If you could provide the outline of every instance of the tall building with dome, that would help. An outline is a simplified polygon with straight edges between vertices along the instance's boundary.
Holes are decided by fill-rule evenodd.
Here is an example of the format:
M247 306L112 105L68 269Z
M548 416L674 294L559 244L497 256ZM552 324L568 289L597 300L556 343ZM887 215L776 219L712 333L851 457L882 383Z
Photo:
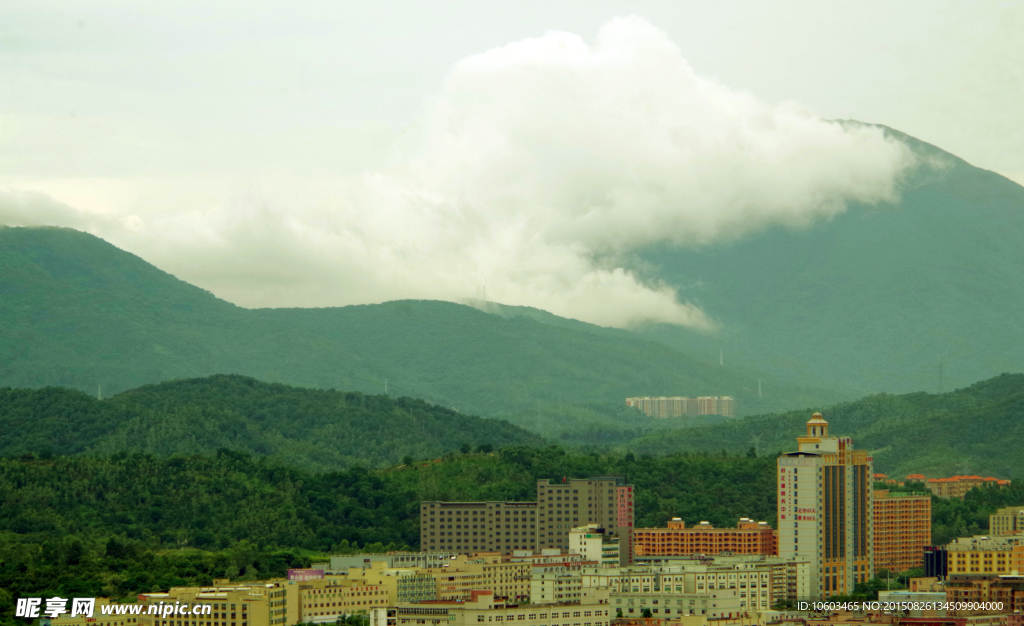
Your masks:
M830 436L827 422L820 413L815 413L807 423L807 435L797 438L798 450L781 455L777 461L777 507L778 551L781 558L810 561L810 591L812 599L852 593L856 584L872 578L874 572L872 478L872 458L863 450L854 449L851 438Z

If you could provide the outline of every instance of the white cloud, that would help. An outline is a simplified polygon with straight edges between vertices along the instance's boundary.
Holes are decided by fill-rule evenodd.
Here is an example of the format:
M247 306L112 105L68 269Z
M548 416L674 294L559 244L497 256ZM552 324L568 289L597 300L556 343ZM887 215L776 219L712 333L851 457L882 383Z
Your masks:
M773 224L801 227L840 213L850 201L871 203L896 200L899 180L913 161L908 149L871 128L846 128L822 120L792 102L773 106L696 74L665 34L640 18L618 18L602 27L593 46L574 34L554 32L466 58L455 66L419 123L418 136L402 166L329 180L266 180L223 206L89 223L86 227L183 278L244 306L325 306L408 298L461 300L485 288L493 301L538 307L561 315L616 327L647 319L707 329L715 324L702 310L677 300L671 287L639 278L623 260L635 248L661 240L687 245L733 239ZM46 219L62 220L51 209Z

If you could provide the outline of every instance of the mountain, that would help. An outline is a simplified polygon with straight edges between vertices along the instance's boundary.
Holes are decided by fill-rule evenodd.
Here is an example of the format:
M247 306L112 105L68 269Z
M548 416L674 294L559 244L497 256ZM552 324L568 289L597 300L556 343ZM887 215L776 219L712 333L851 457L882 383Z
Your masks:
M898 395L878 394L821 410L832 435L852 437L855 447L872 451L875 470L899 478L916 472L931 477L974 474L1004 478L1024 477L1024 458L1019 450L1024 437L1024 374L1005 374L961 389L943 394L914 393ZM790 450L796 447L795 438L806 432L805 425L811 414L808 410L752 417L719 425L646 435L628 444L626 448L637 453L664 454L686 451L746 451L756 447L761 454Z
M840 380L867 393L948 390L1003 373L1024 371L1024 287L1024 187L992 172L976 168L949 153L891 129L885 131L910 145L922 164L905 180L899 204L879 207L853 206L832 220L801 230L774 228L732 243L691 249L656 246L642 252L644 261L657 267L659 277L678 287L681 299L696 303L722 324L723 331L711 337L673 327L653 326L640 330L642 337L713 354L723 349L726 364L739 362L808 385Z
M101 401L78 391L58 388L26 389L0 389L0 456L33 452L47 455L141 453L165 456L175 454L211 454L223 448L271 457L295 467L328 470L359 464L377 467L397 464L407 455L418 459L438 457L467 445L475 449L481 446L540 445L544 440L507 422L464 415L414 399L306 389L266 383L235 375L219 375L207 378L176 381L134 389Z
M620 415L626 397L636 395L734 395L743 411L765 412L853 396L792 384L775 394L770 404L758 403L756 391L757 371L725 367L622 330L608 329L544 314L491 314L471 306L435 301L405 301L321 309L244 309L220 300L91 235L65 228L0 228L0 386L25 387L63 386L106 396L146 384L218 374L239 374L267 381L309 387L416 397L466 413L514 417L534 423L537 410L555 405L593 405L610 420L647 420L635 413Z

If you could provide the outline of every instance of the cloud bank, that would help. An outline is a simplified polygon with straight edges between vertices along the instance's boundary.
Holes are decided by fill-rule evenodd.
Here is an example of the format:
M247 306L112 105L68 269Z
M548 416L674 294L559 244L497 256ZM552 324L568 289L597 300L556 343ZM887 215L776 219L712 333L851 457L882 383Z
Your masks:
M771 225L804 227L844 211L848 202L875 203L897 200L899 182L914 160L908 148L870 127L843 127L821 119L793 103L769 104L696 73L665 34L640 18L617 18L601 28L592 46L573 33L553 32L475 55L458 62L425 112L400 166L332 180L302 181L237 194L224 205L161 213L86 218L38 199L0 198L0 221L7 223L54 223L87 229L185 279L243 306L328 306L408 298L459 300L485 293L491 301L535 307L601 325L624 326L647 320L707 329L715 323L702 309L678 300L674 289L630 269L630 251L655 242L700 245L735 239Z

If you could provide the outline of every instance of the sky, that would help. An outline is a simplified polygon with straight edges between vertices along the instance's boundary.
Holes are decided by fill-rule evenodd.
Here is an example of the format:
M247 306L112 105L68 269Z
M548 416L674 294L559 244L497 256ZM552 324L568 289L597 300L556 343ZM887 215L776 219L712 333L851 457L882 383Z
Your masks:
M893 127L1024 184L1024 3L928 1L884 2L455 2L429 3L48 1L0 2L0 224L71 226L94 234L240 306L332 306L411 298L484 298L616 327L651 320L709 329L714 318L678 297L634 253L648 244L705 245L735 239L772 225L805 227L842 212L849 202L876 203L898 200L900 179L916 165L914 154L872 129L835 123L848 118Z

